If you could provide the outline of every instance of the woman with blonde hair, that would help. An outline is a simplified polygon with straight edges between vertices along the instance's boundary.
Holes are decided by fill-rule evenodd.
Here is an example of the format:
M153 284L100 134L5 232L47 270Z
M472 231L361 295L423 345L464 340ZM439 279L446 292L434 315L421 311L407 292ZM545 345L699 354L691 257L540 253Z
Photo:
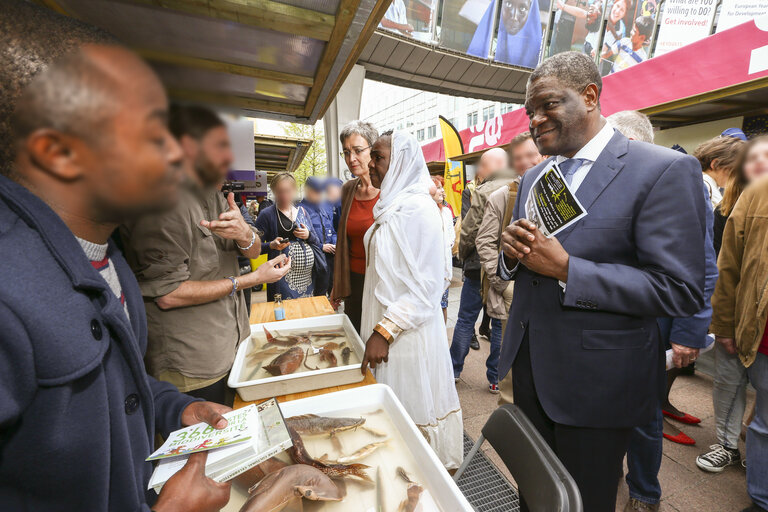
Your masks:
M316 283L326 281L327 267L320 240L310 228L311 222L305 209L294 205L297 194L297 182L291 173L283 172L276 175L269 184L275 198L275 203L260 213L256 221L256 227L263 232L262 253L268 252L270 259L282 253L290 257L291 270L279 281L267 285L267 298L272 301L276 293L280 293L283 299L290 299L313 296Z

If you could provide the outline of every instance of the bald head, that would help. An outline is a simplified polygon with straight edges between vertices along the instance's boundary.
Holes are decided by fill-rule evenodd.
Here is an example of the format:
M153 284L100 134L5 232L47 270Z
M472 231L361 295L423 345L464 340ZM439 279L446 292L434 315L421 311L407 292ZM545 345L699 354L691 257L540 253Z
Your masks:
M500 148L491 148L482 155L479 161L476 174L479 179L483 180L495 172L508 169L509 165L507 152Z

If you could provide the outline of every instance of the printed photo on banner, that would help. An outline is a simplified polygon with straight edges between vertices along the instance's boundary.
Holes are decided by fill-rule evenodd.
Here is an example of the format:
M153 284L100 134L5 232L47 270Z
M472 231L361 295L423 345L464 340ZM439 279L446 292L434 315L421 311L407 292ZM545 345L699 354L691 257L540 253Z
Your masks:
M603 0L556 0L557 9L553 22L553 31L547 56L567 51L580 51L594 58L598 49L604 2Z
M433 42L434 27L436 6L436 0L393 0L379 25L380 28L424 42Z
M647 60L649 48L653 34L658 7L655 0L640 0L634 3L630 0L613 0L608 6L606 27L600 54L600 71L603 76L625 69Z
M444 0L440 28L440 35L439 40L440 46L484 59L489 58L494 34L494 29L497 18L498 4L497 0Z
M549 8L549 0L501 0L501 4L494 57L494 61L529 68L535 68L539 62L545 26L542 25L542 19L546 21Z

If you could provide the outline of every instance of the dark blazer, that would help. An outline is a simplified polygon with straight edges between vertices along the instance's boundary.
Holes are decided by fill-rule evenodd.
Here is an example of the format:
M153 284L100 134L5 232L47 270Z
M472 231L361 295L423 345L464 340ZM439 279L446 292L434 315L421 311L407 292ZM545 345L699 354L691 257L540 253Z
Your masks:
M589 215L556 235L569 255L569 273L565 292L556 279L535 274L521 264L511 277L515 279L515 291L502 348L498 374L505 375L512 365L526 330L529 337L532 370L539 400L548 416L557 423L575 426L611 428L642 426L653 418L657 408L663 369L663 350L656 318L692 316L704 307L705 244L705 202L701 187L701 170L697 159L666 148L630 140L616 132L589 172L576 194ZM520 218L533 181L546 162L524 173L512 218Z
M181 411L195 399L178 392L175 387L147 376L143 361L147 338L144 303L136 281L124 258L111 242L108 252L123 288L130 319L126 317L121 303L91 264L70 230L45 203L17 184L0 175L0 363L0 508L4 511L29 510L62 511L147 511L157 496L146 489L153 465L145 460L152 450L156 430L165 433L180 428Z

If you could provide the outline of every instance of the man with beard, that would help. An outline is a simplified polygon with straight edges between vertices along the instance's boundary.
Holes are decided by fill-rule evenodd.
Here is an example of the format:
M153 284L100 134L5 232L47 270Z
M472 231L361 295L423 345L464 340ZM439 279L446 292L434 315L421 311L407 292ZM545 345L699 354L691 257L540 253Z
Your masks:
M138 280L145 303L149 328L146 361L148 373L160 380L169 382L190 395L229 405L234 398L226 383L238 343L250 336L248 316L242 290L259 284L280 280L290 268L286 257L280 256L258 267L254 272L239 276L238 255L254 259L259 256L261 243L256 231L245 222L231 192L225 198L220 189L233 158L226 126L216 114L205 108L194 106L179 106L171 109L170 128L183 150L183 179L180 202L172 211L158 215L150 215L122 227L121 233L126 249L126 257Z
M179 147L167 129L167 101L161 84L147 65L99 30L25 2L4 2L0 15L0 196L0 398L0 504L3 511L39 510L52 511L169 511L214 512L228 503L229 486L204 477L205 454L197 454L166 484L159 496L146 489L153 467L148 461L155 432L164 433L203 421L219 429L227 425L221 414L230 408L182 395L172 385L147 377L142 358L146 344L146 322L140 292L126 262L109 237L119 224L141 213L165 209L177 200Z
M649 423L656 415L664 378L664 353L655 319L662 317L685 317L697 313L704 305L706 202L701 190L700 167L696 159L665 148L631 140L610 128L600 111L601 77L593 60L583 53L565 52L545 60L529 77L525 105L533 138L542 154L555 155L525 173L521 181L511 223L503 232L499 275L516 281L499 367L501 376L512 370L514 401L527 415L575 479L588 512L614 512L619 479L632 428ZM565 178L588 215L549 239L523 215L532 186L544 166L557 162Z

